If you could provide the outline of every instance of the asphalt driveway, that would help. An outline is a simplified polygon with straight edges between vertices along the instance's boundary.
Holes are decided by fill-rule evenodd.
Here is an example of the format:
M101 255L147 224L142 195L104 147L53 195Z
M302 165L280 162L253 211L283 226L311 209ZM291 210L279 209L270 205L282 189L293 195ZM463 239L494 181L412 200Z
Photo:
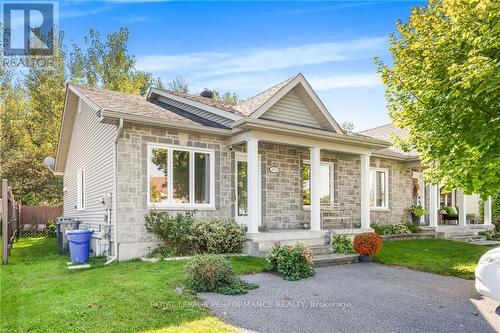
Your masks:
M496 309L500 303L480 297L475 290L473 281L421 272L399 267L393 267L377 264L359 264L317 268L315 277L295 282L285 281L277 276L264 273L243 277L246 281L258 283L261 287L241 296L227 296L210 293L204 293L200 295L205 301L205 306L209 307L218 316L237 327L258 332L444 332L500 332L500 311Z

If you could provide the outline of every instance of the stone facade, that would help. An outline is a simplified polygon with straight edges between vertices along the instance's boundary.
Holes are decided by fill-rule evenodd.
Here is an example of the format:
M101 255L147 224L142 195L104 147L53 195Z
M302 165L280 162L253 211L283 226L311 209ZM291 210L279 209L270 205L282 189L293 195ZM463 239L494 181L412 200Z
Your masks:
M303 162L310 159L309 149L266 143L261 143L258 148L262 158L262 209L263 226L267 229L299 229L303 223L310 223L310 212L303 207L302 194L302 178L301 171ZM322 162L333 162L334 204L353 210L354 223L360 223L360 160L358 156L342 154L327 151L323 151L321 155ZM270 173L269 168L274 166L279 168L279 173Z
M158 243L154 236L146 232L144 224L144 215L148 212L147 201L147 145L150 143L169 144L190 147L213 149L215 153L215 209L197 211L197 216L232 216L233 178L231 153L225 138L213 135L207 135L139 126L125 125L117 144L117 224L120 261L142 255L151 247L155 247ZM170 211L174 214L179 211Z
M371 210L371 223L381 224L381 225L401 223L402 222L411 221L411 217L409 212L409 208L412 204L413 198L412 169L406 166L404 162L372 157L371 160L371 167L384 168L388 169L389 181L389 204L388 209L378 210Z
M146 232L144 225L144 216L147 212L147 143L169 144L190 147L213 149L215 153L215 209L197 210L197 216L232 217L235 211L235 151L245 151L244 145L231 148L224 137L214 135L193 133L140 126L125 125L117 144L117 225L120 261L143 255L149 247L155 247L158 243L154 236ZM261 156L262 202L262 230L300 228L302 223L309 223L310 213L302 205L302 182L301 169L302 163L309 158L309 149L261 142L258 150ZM360 156L326 151L322 151L321 161L333 163L334 204L353 210L353 223L360 224ZM407 209L411 203L412 190L411 171L404 163L385 159L372 158L372 166L389 168L389 209L385 211L371 211L372 222L381 224L396 223L409 218ZM279 172L272 173L268 170L273 166L278 167Z

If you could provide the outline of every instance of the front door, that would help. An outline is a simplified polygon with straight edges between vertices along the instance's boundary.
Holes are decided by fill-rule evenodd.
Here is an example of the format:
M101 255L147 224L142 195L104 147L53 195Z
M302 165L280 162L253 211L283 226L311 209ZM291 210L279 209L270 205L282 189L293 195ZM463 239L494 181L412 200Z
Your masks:
M235 203L235 220L239 223L246 225L248 225L248 203L247 180L247 155L244 153L235 152L235 194L236 198ZM258 186L259 200L260 203L260 187L261 189L260 183L255 185ZM260 155L259 158L259 176L260 174ZM260 215L260 208L259 213Z

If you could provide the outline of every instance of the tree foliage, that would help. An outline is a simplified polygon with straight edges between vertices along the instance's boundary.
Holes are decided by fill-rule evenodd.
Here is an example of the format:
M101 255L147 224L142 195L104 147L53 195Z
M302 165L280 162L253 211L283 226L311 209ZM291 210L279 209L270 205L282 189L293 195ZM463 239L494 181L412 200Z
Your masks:
M229 104L235 105L239 103L240 101L239 95L233 92L224 92L222 93L218 91L215 90L213 91L214 95L214 99L217 100L222 101Z
M189 86L187 82L184 77L179 75L174 79L170 82L168 84L168 89L175 92L186 93L190 92L189 91Z
M34 67L25 72L21 71L14 74L11 69L0 66L0 176L9 180L16 198L24 204L35 205L41 204L54 205L62 205L62 179L54 176L43 164L43 159L47 156L55 156L57 147L65 95L65 82L70 81L135 94L144 94L151 84L160 85L161 81L152 79L152 74L135 69L135 58L127 53L128 32L125 28L108 36L105 43L101 42L98 32L91 29L86 40L88 48L84 51L75 45L68 58L62 47L56 50L52 60L54 67ZM60 34L59 45L63 45L62 34Z
M451 0L443 1L431 0L428 5L414 8L407 23L397 22L397 33L390 36L393 65L389 66L377 61L386 87L386 94L390 115L395 124L409 131L409 136L399 143L404 147L412 147L420 153L425 172L426 180L434 183L439 182L447 189L460 188L469 194L475 192L484 197L500 192L500 95L497 90L500 85L500 52L499 3L491 0Z
M86 46L86 50L75 44L70 55L69 68L72 82L102 87L106 89L139 95L144 95L150 86L163 86L159 78L153 79L152 74L148 72L139 70L135 67L136 61L135 57L128 53L127 45L129 38L129 33L127 28L120 28L119 31L109 34L104 43L101 39L100 33L93 29L89 29L89 34L84 39Z

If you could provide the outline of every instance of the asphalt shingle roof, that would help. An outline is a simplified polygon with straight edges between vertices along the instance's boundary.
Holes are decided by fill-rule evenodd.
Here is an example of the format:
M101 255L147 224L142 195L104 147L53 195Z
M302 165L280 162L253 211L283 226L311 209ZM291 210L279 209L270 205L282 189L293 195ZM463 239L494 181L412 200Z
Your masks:
M391 123L385 125L359 132L358 134L390 142L393 142L393 137L404 137L408 135L407 130L402 129ZM396 156L399 156L409 158L419 157L419 154L415 151L405 152L400 148L396 146L391 146L391 147L379 150L378 152L381 152Z
M120 92L81 85L69 84L100 107L106 110L130 114L134 115L150 117L166 121L179 122L194 125L194 124L221 128L227 128L227 127L192 114L175 107L153 100L148 100L142 96L132 95Z
M235 108L242 113L247 116L251 114L261 106L265 103L277 93L288 83L295 78L298 74L290 78L277 84L266 90L253 97L247 99L239 103Z
M184 98L194 101L226 111L234 113L241 116L245 116L235 108L236 106L228 103L210 98L185 93L177 92L169 90L162 90L170 94Z

